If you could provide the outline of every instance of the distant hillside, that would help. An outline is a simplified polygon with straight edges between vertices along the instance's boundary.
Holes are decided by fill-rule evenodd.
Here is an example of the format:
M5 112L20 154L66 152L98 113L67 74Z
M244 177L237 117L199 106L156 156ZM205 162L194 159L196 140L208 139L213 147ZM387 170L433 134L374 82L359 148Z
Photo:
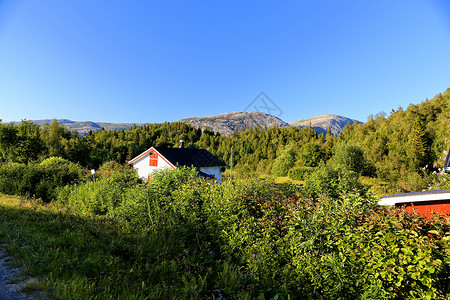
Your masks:
M325 114L312 118L290 122L288 123L272 115L261 112L231 112L227 113L202 117L193 117L179 120L178 122L191 125L197 128L199 127L203 129L207 128L224 135L229 135L235 130L239 131L255 127L269 127L273 126L286 127L290 126L303 127L310 126L319 133L326 132L329 126L331 127L331 132L335 135L339 134L347 123L353 124L356 120L332 114ZM57 119L57 122L71 131L76 132L81 136L88 134L90 130L95 131L100 131L102 127L106 130L126 130L134 125L139 126L145 125L150 123L114 123L83 121L74 121L66 119ZM33 120L31 121L41 126L51 123L52 119L45 119L41 120ZM12 122L18 124L21 122Z
M103 122L81 121L74 121L66 119L57 119L57 122L62 125L66 128L71 131L76 132L81 136L88 134L90 130L95 131L100 131L102 127L106 130L124 130L128 129L134 125L141 126L149 123L109 123ZM31 120L32 122L41 126L41 128L44 124L48 124L52 122L52 119L44 119L42 120ZM20 122L13 122L15 125L20 124Z
M328 128L330 126L332 134L336 135L340 133L347 123L353 124L357 120L337 115L331 114L323 114L318 116L311 118L289 122L289 126L306 127L310 126L314 129L319 133L326 133ZM363 122L357 121L361 124Z
M225 135L230 135L234 130L238 130L238 131L255 127L262 127L266 126L269 127L275 125L282 127L289 126L289 124L274 116L260 112L231 112L222 114L202 117L200 118L195 117L179 120L178 122L189 124L195 127L207 128Z

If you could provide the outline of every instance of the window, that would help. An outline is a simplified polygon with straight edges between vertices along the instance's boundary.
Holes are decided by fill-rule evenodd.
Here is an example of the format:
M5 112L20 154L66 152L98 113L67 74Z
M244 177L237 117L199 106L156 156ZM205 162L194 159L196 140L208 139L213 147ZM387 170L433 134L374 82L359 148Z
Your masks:
M155 152L151 153L150 154L150 164L148 165L153 166L155 166L155 168L158 164L158 157L157 153L153 153Z

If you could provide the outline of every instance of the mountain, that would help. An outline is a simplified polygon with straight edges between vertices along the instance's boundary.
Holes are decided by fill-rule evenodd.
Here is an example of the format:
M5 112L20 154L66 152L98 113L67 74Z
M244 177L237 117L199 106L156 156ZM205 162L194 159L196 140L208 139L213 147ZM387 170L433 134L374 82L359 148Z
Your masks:
M66 128L71 131L76 132L81 136L88 134L90 130L95 131L99 131L103 128L106 130L124 130L128 129L134 125L139 126L145 125L149 123L109 123L103 122L81 121L74 121L66 119L56 119L57 122ZM40 120L30 120L34 123L42 127L45 124L50 124L52 121L52 119L44 119ZM17 125L21 122L11 122Z
M263 127L265 126L270 127L276 125L280 127L284 127L289 126L289 124L274 116L265 113L252 111L254 112L233 112L216 115L201 117L202 118L193 117L184 119L177 121L185 124L189 124L195 127L208 128L214 131L219 132L224 135L230 135L234 130L238 130L238 131L254 127Z
M356 120L332 114L326 114L307 119L294 121L288 123L272 115L260 112L232 112L216 115L201 117L193 117L179 120L178 122L191 125L195 127L199 127L203 129L207 128L223 135L229 135L235 130L239 131L255 127L261 128L274 126L283 127L293 126L300 127L305 127L310 126L319 133L326 132L329 126L331 128L331 132L335 135L339 134L347 123L353 124ZM99 131L103 128L106 130L124 130L128 129L134 125L139 126L145 125L151 123L114 123L83 121L73 121L66 119L57 119L56 121L71 131L75 131L81 136L88 134L90 130L95 131ZM41 126L51 123L52 119L45 119L41 120L33 120L31 121ZM12 122L17 125L21 122Z
M306 127L310 126L314 129L319 133L326 133L329 126L330 126L332 134L336 135L340 133L347 123L353 124L357 120L337 115L331 114L324 114L311 118L289 122L290 126L302 127ZM361 124L362 122L357 121Z

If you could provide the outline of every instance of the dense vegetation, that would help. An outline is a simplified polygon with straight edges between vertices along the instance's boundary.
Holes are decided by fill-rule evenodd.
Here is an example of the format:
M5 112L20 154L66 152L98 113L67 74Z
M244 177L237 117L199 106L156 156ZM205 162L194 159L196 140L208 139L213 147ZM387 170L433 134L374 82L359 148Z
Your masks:
M430 100L391 112L389 116L382 114L369 117L367 123L348 125L338 137L330 133L318 135L312 128L256 128L222 136L207 129L203 131L181 123L154 124L117 131L102 130L80 137L68 131L54 121L41 128L27 120L16 126L0 123L0 194L0 241L24 268L25 275L38 276L30 285L49 291L50 295L58 298L115 299L170 298L191 299L219 297L250 299L448 299L450 295L450 220L439 216L428 219L396 209L377 206L374 191L380 194L427 189L450 188L450 181L441 168L450 140L450 89ZM179 140L184 140L187 147L206 148L226 162L230 160L230 150L233 146L236 180L219 185L199 178L196 169L183 168L155 172L149 182L142 182L134 170L124 163L151 146L178 146ZM302 185L276 183L272 177L286 177L301 181ZM95 182L87 170L97 169ZM9 197L2 194L19 195L23 198Z
M55 156L62 157L89 169L97 168L105 162L113 160L123 164L152 146L177 147L179 140L184 140L186 147L206 148L227 163L230 164L230 147L234 148L235 176L242 177L253 177L258 175L271 174L278 176L287 176L292 169L307 168L313 169L321 164L337 166L345 166L364 176L376 192L384 194L400 191L415 191L425 189L432 180L431 174L441 166L450 142L450 88L447 91L417 105L411 105L405 110L401 108L392 111L389 116L383 113L368 117L367 123L347 125L339 136L334 136L330 133L318 135L312 128L257 128L234 133L230 136L222 136L207 129L203 131L181 123L167 123L133 127L127 130L90 132L87 136L80 137L70 132L56 122L46 125L41 129L30 121L24 121L16 126L0 123L0 161L20 163L38 163L49 157Z
M394 209L378 207L373 196L352 191L344 192L340 190L357 183L350 175L332 190L340 195L317 195L315 187L307 188L294 185L279 185L268 179L252 179L219 185L199 178L194 168L160 171L146 184L139 184L136 175L113 164L103 165L103 176L95 182L87 181L59 189L56 201L48 205L0 197L0 239L27 269L28 274L40 278L27 286L48 289L53 297L88 299L162 299L209 299L220 296L239 299L444 299L450 297L450 222L442 217L426 219ZM325 168L320 172L327 178L336 174Z

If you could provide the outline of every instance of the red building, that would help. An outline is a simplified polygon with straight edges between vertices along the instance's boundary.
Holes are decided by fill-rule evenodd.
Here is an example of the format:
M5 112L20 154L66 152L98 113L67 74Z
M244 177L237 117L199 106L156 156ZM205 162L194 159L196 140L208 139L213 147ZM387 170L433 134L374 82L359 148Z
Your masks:
M450 189L446 189L444 190L434 190L421 192L407 193L400 194L383 197L378 203L380 205L394 205L398 207L405 207L406 211L410 211L411 212L415 211L426 217L430 217L434 214L440 214L450 218Z

